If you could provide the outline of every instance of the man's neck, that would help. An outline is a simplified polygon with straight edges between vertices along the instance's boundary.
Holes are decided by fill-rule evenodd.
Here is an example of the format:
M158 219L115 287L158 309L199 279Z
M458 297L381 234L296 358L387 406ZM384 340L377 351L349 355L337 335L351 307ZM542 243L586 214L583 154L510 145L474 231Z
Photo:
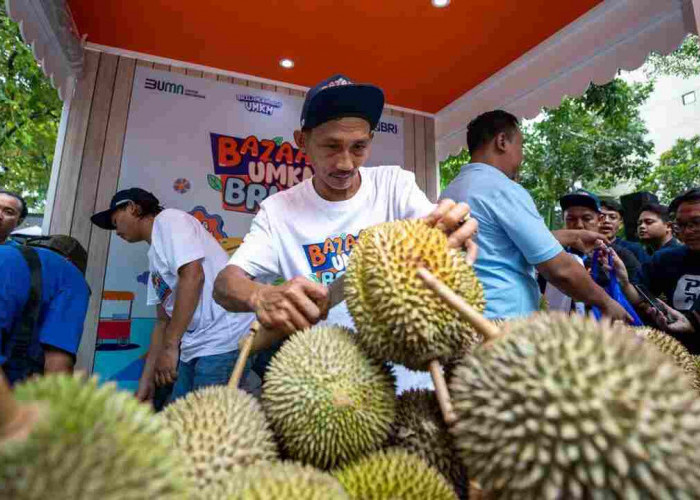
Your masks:
M342 190L333 190L322 184L316 176L312 177L312 185L317 194L326 201L336 202L349 200L359 191L362 181L359 169L354 177L352 185L348 189Z
M144 218L141 222L142 226L141 228L142 232L143 240L147 241L148 244L151 245L152 235L155 218L156 217L151 215Z

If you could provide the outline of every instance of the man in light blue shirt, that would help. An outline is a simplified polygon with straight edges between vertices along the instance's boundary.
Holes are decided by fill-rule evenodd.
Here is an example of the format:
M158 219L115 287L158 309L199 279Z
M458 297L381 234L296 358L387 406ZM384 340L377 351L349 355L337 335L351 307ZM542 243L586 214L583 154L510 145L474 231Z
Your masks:
M629 321L628 314L591 279L585 269L563 250L562 246L593 246L601 235L585 231L561 231L553 235L544 223L529 193L514 181L522 161L522 137L517 118L504 111L497 110L480 115L468 125L467 141L472 163L465 165L440 197L469 203L472 215L479 223L477 241L479 252L475 265L477 275L483 283L486 301L486 316L490 318L509 318L527 316L538 310L540 294L535 275L535 268L551 283L575 300L600 307L603 314L612 318Z

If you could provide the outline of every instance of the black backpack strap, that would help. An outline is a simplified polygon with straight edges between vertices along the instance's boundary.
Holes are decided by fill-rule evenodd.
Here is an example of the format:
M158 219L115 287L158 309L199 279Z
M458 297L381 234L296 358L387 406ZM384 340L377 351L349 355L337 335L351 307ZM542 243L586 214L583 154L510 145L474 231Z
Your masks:
M13 344L9 358L18 360L25 359L28 354L28 350L35 337L41 306L42 294L42 283L41 262L38 254L35 249L24 245L16 247L23 255L29 267L30 273L30 289L28 299L25 305L19 322L15 325L13 339Z

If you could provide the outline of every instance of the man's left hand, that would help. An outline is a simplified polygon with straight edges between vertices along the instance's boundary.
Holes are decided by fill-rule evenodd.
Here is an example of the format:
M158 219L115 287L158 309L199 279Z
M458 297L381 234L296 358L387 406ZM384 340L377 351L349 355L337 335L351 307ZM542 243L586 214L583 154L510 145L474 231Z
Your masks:
M179 354L178 345L166 344L160 351L156 360L155 369L155 380L157 386L164 386L174 383L177 378L177 370Z
M467 259L470 264L474 264L478 250L476 243L472 239L478 229L478 222L474 219L470 217L470 208L468 204L463 202L457 203L449 199L443 199L439 203L435 210L424 219L427 224L442 230L448 235L448 245L454 248L464 248L467 253Z

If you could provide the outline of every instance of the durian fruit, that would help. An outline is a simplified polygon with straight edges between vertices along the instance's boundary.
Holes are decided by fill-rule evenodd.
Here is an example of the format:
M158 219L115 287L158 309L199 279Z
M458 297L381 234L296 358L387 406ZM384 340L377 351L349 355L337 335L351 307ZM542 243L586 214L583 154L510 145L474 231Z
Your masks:
M14 394L18 401L38 403L41 409L40 417L26 440L7 441L0 444L0 498L18 500L63 499L67 500L186 499L191 497L193 490L185 475L186 464L183 456L172 445L172 434L150 408L140 403L129 393L117 391L114 384L99 385L96 378L87 379L79 376L59 375L49 375L17 384Z
M400 449L390 449L369 455L333 473L354 500L391 500L395 499L410 500L456 500L457 496L451 485L438 471L416 455Z
M414 370L426 370L429 362L434 359L442 361L480 341L481 337L447 304L428 288L416 274L417 267L423 266L451 289L479 311L484 309L483 289L472 268L467 262L463 253L448 247L447 238L443 231L429 226L421 220L401 220L377 225L363 231L353 249L345 280L345 299L357 329L359 342L369 354L379 359L396 362Z
M453 439L445 423L434 391L425 389L409 389L397 397L396 417L392 426L392 431L389 442L391 446L403 449L415 454L424 460L451 481L460 497L466 497L468 486L468 477L466 473L466 469L459 458L453 445Z
M174 433L176 446L188 459L188 474L199 490L204 490L212 485L228 481L234 467L252 465L259 461L271 461L277 458L277 451L272 432L269 428L261 407L256 399L244 391L223 386L211 386L193 392L167 406L162 415L167 425Z
M673 337L665 333L650 327L633 328L634 333L644 338L646 342L650 343L664 353L673 357L677 365L683 369L693 380L693 386L696 390L700 390L700 371L697 361L694 356L690 354L686 347Z
M630 336L626 327L583 317L553 313L533 315L529 320L510 321L504 327L505 335L487 347L477 348L457 367L450 386L457 422L452 429L458 449L472 477L495 498L517 499L662 498L696 498L700 489L700 399L690 388L689 380L670 358Z
M254 466L243 468L230 478L227 483L217 485L210 493L207 498L220 500L348 500L348 495L338 481L328 473L319 470L312 467L292 462L265 463L261 462Z
M324 469L335 467L381 447L387 439L395 413L394 379L389 370L363 353L350 330L336 326L317 326L297 333L284 343L269 365L263 387L262 401L267 416L285 451L290 458Z

